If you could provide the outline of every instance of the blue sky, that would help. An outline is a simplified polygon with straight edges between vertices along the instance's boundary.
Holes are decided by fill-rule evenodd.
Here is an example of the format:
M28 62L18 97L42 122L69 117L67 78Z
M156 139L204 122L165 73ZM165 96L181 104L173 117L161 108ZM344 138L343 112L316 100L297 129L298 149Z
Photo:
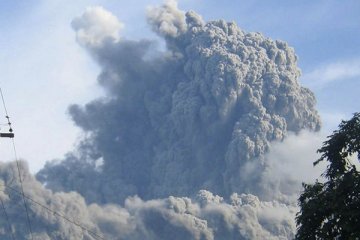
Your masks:
M0 85L4 92L17 136L16 140L19 156L28 160L32 172L38 170L46 160L61 158L63 154L70 150L81 133L73 124L66 113L68 105L72 103L82 104L104 93L96 84L96 79L99 69L83 49L76 43L75 35L70 26L71 20L75 17L81 15L87 6L100 5L114 14L126 25L121 36L134 39L145 38L157 38L147 26L145 19L145 10L148 5L160 5L162 1L85 0L74 1L66 0L47 1L43 0L30 0L26 1L0 1L0 70L1 74ZM355 0L339 1L331 0L307 1L295 1L275 0L271 1L241 0L234 1L186 0L179 0L179 7L185 11L192 9L199 13L206 20L224 19L228 21L235 21L243 30L260 32L271 38L287 41L295 49L303 75L300 80L302 84L311 88L317 97L319 110L324 124L323 133L328 134L336 127L341 118L349 118L353 112L360 111L360 102L358 98L360 86L360 1ZM8 142L2 139L0 153L3 161L11 160L12 153Z

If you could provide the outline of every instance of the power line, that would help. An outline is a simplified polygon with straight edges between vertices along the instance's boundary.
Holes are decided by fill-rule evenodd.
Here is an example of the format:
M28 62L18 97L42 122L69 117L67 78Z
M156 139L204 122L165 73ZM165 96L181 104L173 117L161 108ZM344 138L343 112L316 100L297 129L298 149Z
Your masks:
M17 167L19 179L20 184L21 188L23 203L26 211L27 219L28 226L30 235L32 240L33 240L33 236L30 219L27 205L26 204L25 196L24 191L22 180L20 172L19 162L17 157L17 153L14 139L12 137L13 148L15 156L15 159ZM6 106L2 90L0 87L0 92L3 105L6 115L7 121L8 119L8 124L10 128L9 131L12 132L12 130L11 125Z
M21 188L21 192L24 206L26 211L27 219L27 221L31 238L32 240L33 238L33 234L30 220L29 213L25 198L24 190L21 176L20 171L19 162L17 156L16 148L14 139L12 139L13 146L14 152L16 159L15 157L18 172L19 180Z
M50 208L26 195L24 195L24 198L28 199L31 202L41 207L54 215L59 217L78 227L87 232L97 239L105 240L105 238L104 238L95 232L85 227L79 223L65 216L65 215L51 209ZM20 195L22 195L22 193L16 189L10 186L6 185L4 186L7 187L7 188ZM4 191L3 189L2 191Z
M12 240L15 240L14 234L13 234L11 226L8 215L6 211L4 203L2 199L0 198L1 203L2 207L6 220L8 224L9 230L10 231Z
M13 132L11 124L9 115L8 114L4 98L3 93L0 87L0 92L2 100L2 101L6 115L6 118L8 122L7 123L9 127L9 132L11 133Z
M2 90L1 86L0 89L0 93L2 101L2 102L6 116L5 116L7 119L8 123L4 124L0 124L3 125L8 125L10 127L9 131L13 131L12 129L10 120L6 106L3 93ZM13 175L9 185L13 182L16 174L15 173L14 169L12 167L12 171ZM16 150L14 153L16 162L17 162L17 157Z
M20 194L18 193L13 193L9 191L5 193L9 196L10 200L12 197L13 196ZM23 206L22 202L12 202L13 204L12 203L13 207L15 205L19 207L23 207ZM45 226L46 230L46 233L49 234L49 230L47 226ZM6 187L6 185L2 185L0 186ZM52 238L55 239L59 240L60 239L58 238ZM4 190L0 190L0 191L5 192ZM64 240L62 239L61 239L60 240Z
M14 139L12 138L13 149L15 157L16 164L18 172L19 180L21 187L21 191L19 191L14 188L10 186L5 184L5 186L9 189L22 196L24 206L26 211L27 219L29 230L31 237L32 240L33 238L33 234L31 226L28 208L26 202L25 198L26 199L30 200L33 204L36 204L55 215L82 229L82 231L86 231L95 238L98 239L104 240L106 239L99 235L97 233L72 220L68 218L64 215L59 213L40 203L30 197L25 195L21 176L19 163L17 155L16 147ZM4 98L3 93L1 87L0 89L0 93L7 120L8 120L9 130L11 132L13 131L11 125L10 118L9 118ZM2 200L1 199L2 206L7 219L8 219L8 217ZM10 183L12 183L15 177L14 170L13 171L13 178ZM9 220L8 222L8 223L11 228ZM5 190L1 189L1 190L5 192ZM12 236L14 240L14 236L12 235Z
M8 116L8 114L5 102L2 90L0 87L0 92L2 100L2 101L6 115L7 118Z

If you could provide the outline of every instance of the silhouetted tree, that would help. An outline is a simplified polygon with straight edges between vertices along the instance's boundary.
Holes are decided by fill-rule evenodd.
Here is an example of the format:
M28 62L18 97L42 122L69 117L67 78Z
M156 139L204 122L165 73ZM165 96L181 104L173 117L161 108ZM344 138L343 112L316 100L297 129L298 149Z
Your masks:
M328 161L328 165L325 171L322 175L325 179L324 183L317 181L313 184L303 184L304 190L299 199L300 211L296 217L296 221L298 228L296 239L360 239L360 173L356 169L355 165L351 163L350 156L357 154L358 161L360 158L360 113L355 113L352 119L348 121L343 121L339 126L339 130L333 132L333 133L318 151L322 154L320 159L313 163L315 165L324 160Z

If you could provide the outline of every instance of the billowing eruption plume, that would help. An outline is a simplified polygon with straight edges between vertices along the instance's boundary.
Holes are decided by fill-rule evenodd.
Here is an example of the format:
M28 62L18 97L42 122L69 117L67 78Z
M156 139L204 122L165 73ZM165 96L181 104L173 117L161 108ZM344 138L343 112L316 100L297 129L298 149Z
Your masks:
M95 9L90 9L81 17L72 21L79 42L86 47L103 68L98 82L107 90L108 96L89 103L83 107L77 105L71 106L70 112L76 124L83 129L87 136L77 150L60 163L50 163L36 176L54 190L76 190L90 202L109 203L119 203L131 194L146 199L171 196L191 196L202 188L227 197L234 192L263 193L257 183L266 167L264 156L271 141L283 140L288 131L298 132L302 129L318 130L319 119L314 107L315 99L312 93L298 84L299 71L293 49L284 42L271 40L258 33L245 33L233 23L227 23L221 20L206 23L194 11L184 13L177 9L175 2L169 2L160 8L149 9L148 21L155 32L164 38L167 44L167 52L154 52L154 43L147 40L129 41L113 35L113 31L107 30L111 34L99 36L86 21ZM245 178L243 173L249 162L258 162L256 174Z
M50 205L56 200L73 207L81 217L88 226L107 236L123 236L115 239L166 239L170 236L181 239L287 239L292 237L295 230L293 218L296 208L289 203L298 189L289 187L284 192L280 185L266 182L270 169L266 156L272 141L282 141L290 131L297 133L304 129L315 131L320 128L320 121L315 108L315 98L311 91L300 86L298 82L300 72L296 65L295 51L284 42L271 40L258 33L247 33L239 29L235 23L228 23L222 20L206 22L193 11L184 13L177 8L176 2L168 1L161 8L148 8L148 21L153 30L166 42L166 51L156 50L156 43L148 40L133 41L122 38L119 34L122 24L110 13L99 7L88 8L83 16L75 19L72 24L80 44L85 47L103 69L97 81L106 91L106 96L95 100L83 106L73 105L69 111L74 121L84 132L84 138L74 151L69 153L64 160L50 162L36 175L37 179L54 191L75 191L79 193L53 193L43 188L29 176L29 189L34 184L36 193ZM52 224L63 234L73 234L60 229L63 223L53 220ZM35 209L31 209L38 219L45 219L45 215ZM123 208L114 204L124 204ZM102 206L96 204L113 204Z

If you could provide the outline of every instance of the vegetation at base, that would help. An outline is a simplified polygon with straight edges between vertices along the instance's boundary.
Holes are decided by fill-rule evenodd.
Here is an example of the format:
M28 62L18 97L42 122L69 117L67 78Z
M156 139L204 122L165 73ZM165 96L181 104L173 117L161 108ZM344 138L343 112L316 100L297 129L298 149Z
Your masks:
M299 198L299 205L301 209L296 215L297 230L296 239L360 239L360 174L353 163L351 162L350 157L356 154L359 161L360 157L360 113L355 113L351 120L341 122L339 129L333 132L318 151L321 155L320 159L314 162L314 166L323 160L328 162L326 170L322 175L325 179L324 183L317 180L314 184L303 184L304 190Z

